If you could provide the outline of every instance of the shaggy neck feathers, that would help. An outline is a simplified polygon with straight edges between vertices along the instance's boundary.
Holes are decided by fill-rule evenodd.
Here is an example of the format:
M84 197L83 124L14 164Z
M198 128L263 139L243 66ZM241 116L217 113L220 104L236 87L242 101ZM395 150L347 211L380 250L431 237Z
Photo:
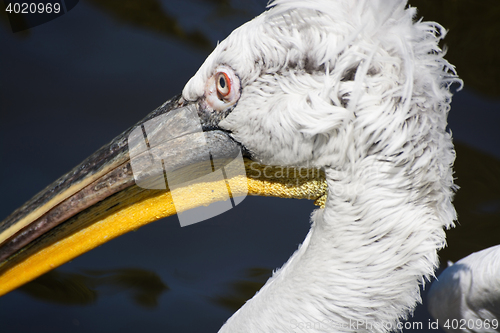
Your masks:
M440 217L453 212L442 212L444 200L450 204L451 197L439 196L425 200L419 195L413 179L407 176L413 164L402 168L389 161L375 161L367 159L356 168L347 172L327 169L326 173L329 190L326 208L315 211L312 216L312 227L303 244L282 268L276 272L259 293L230 318L220 332L378 332L386 332L397 327L398 320L407 316L420 299L419 285L432 275L438 262L436 250L443 247L445 243L444 225L450 224Z
M451 99L450 84L459 81L453 67L445 59L438 43L447 33L438 23L413 21L417 10L406 7L405 0L318 0L314 1L276 0L268 11L236 30L219 45L183 90L184 99L193 101L202 98L206 81L220 64L231 67L241 80L241 96L235 109L218 124L250 151L254 159L268 165L320 167L326 171L329 192L325 209L313 212L311 229L303 244L284 266L273 275L260 292L232 317L220 332L386 332L411 311L419 298L419 284L432 274L437 262L436 251L445 245L443 228L451 227L456 217L451 201L453 194L452 165L455 157L450 134L446 132L447 116ZM352 321L360 321L368 326L352 327Z

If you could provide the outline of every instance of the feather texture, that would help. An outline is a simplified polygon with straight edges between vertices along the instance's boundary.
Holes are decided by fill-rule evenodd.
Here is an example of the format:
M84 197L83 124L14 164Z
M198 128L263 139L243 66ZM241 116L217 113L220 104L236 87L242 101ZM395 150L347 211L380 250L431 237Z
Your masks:
M447 268L432 285L428 297L428 305L429 311L433 316L447 332L464 332L469 333L476 332L487 333L500 332L500 276L498 272L500 268L500 246L495 246L472 254L458 261Z
M437 250L445 245L444 228L451 228L457 215L451 203L453 192L452 166L455 156L450 134L446 130L451 95L450 84L459 81L453 67L444 58L438 43L447 33L438 23L415 21L416 9L406 7L406 1L321 0L309 1L276 0L271 3L268 11L234 31L226 40L222 41L184 88L183 95L188 101L202 97L204 84L219 64L230 66L241 79L242 92L236 108L218 125L227 130L252 153L254 158L265 164L319 167L325 170L329 189L326 207L313 212L311 229L303 244L282 268L276 271L260 292L227 321L220 332L386 332L394 329L401 318L406 318L420 299L419 285L432 275L437 264Z

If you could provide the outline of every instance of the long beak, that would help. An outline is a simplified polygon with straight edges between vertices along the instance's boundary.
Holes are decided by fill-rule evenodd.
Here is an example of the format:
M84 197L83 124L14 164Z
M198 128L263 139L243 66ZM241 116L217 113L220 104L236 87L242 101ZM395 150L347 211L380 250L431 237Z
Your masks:
M84 253L116 237L159 219L178 213L191 212L197 207L205 207L216 202L234 198L248 194L281 197L315 199L320 204L325 199L326 188L323 175L317 170L299 171L287 168L286 173L279 167L264 166L246 159L242 168L233 162L240 156L243 148L226 133L211 125L205 124L196 117L196 103L185 103L182 98L177 97L165 103L134 126L117 137L34 197L0 223L0 296ZM186 224L197 222L205 218L199 215L187 214Z

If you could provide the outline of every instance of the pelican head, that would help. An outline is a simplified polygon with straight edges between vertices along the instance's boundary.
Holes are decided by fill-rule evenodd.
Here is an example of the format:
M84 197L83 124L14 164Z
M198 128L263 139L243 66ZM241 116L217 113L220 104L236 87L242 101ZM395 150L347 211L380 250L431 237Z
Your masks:
M288 188L268 179L247 178L239 187L244 193L296 197L323 198L320 208L311 215L311 229L303 243L282 268L276 271L263 288L226 322L220 332L285 332L298 331L319 332L384 332L397 328L397 323L411 312L420 299L419 286L432 275L438 262L437 251L445 245L444 228L452 227L457 215L451 203L453 192L452 166L455 156L450 134L446 130L452 83L460 81L438 45L446 32L438 23L415 21L416 9L406 6L406 1L319 0L311 1L275 0L266 12L232 32L230 36L219 44L183 89L182 94L155 110L145 121L180 108L190 108L196 111L212 151L221 159L233 156L236 150L242 149L246 158L261 165L318 168L323 171L297 187ZM115 236L144 223L175 213L175 209L159 199L168 197L168 191L143 191L134 186L128 162L126 141L123 134L64 180L67 184L59 187L54 195L40 196L8 220L12 231L20 215L25 224L50 212L68 198L75 197L71 214L64 213L58 228L44 246L31 242L27 250L10 251L0 270L0 281L15 280L20 276L26 281L103 242L109 233ZM199 160L196 154L184 154L182 145L176 144L171 164L186 167ZM62 256L57 248L60 239L73 239L69 244L90 243L70 255ZM192 207L216 200L196 197L196 183L186 193L193 196ZM98 187L95 182L106 184L107 192L95 195L84 190ZM84 236L87 229L100 228L93 232L91 241ZM20 234L16 231L4 236L4 249L7 240ZM321 184L327 184L326 195L321 191ZM26 275L24 268L34 272Z

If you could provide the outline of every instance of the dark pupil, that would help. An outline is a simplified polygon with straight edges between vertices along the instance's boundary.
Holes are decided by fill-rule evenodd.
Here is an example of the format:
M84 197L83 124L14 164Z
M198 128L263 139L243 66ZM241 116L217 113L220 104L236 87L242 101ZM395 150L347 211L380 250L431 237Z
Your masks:
M220 79L219 84L220 82L220 87L223 88L225 88L225 81L223 77L221 75Z

